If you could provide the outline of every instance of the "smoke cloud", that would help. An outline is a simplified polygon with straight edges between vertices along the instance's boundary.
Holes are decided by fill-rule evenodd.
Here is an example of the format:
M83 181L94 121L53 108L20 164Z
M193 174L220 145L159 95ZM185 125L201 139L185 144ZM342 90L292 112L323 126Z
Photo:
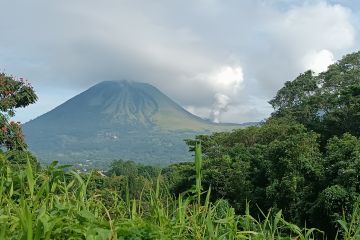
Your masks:
M230 98L224 94L218 93L213 97L215 97L215 101L213 105L213 107L210 114L210 118L213 122L218 123L222 122L221 121L221 115L222 113L227 111L230 103Z
M210 75L208 79L213 85L214 89L218 91L214 95L214 102L209 117L213 122L217 123L221 122L221 115L229 110L229 106L233 99L237 97L239 92L242 88L242 85L244 80L244 76L243 71L241 66L238 65L234 66L223 66L217 71Z

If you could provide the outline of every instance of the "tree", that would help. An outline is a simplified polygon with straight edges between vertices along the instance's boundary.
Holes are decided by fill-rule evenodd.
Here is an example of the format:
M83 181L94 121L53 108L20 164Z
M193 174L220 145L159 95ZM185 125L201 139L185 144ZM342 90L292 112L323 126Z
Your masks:
M113 161L108 172L105 174L111 177L108 179L121 179L126 182L126 187L129 191L128 192L131 197L138 196L142 195L142 191L149 190L153 183L156 182L156 179L159 175L160 171L161 170L153 166L147 166L131 161L125 161L120 159ZM123 188L125 194L127 189ZM107 183L109 183L110 185L111 181Z
M326 152L324 158L324 185L325 188L320 192L319 192L317 200L313 207L311 207L313 223L316 223L321 229L325 230L329 235L336 235L336 229L335 222L344 216L349 219L352 207L360 192L360 139L347 133L339 137L335 136L329 140L326 146Z
M266 174L268 181L266 188L266 197L273 205L276 209L282 209L284 214L288 219L292 219L300 224L309 221L309 209L315 201L320 187L319 183L323 180L323 167L318 142L318 134L308 130L303 126L299 124L287 124L278 125L275 123L275 129L284 128L279 134L273 134L278 136L284 131L288 133L282 136L276 137L264 147L264 161L268 162Z
M261 126L239 129L226 133L218 133L208 136L199 136L195 139L202 141L204 157L203 174L203 184L205 189L211 186L213 199L224 198L240 213L245 211L246 201L250 201L251 211L256 213L259 206L264 212L271 208L282 209L285 217L301 223L309 220L310 213L308 211L316 200L318 191L322 190L321 184L323 176L323 166L318 141L318 134L306 129L303 125L284 117L269 120ZM193 141L188 141L190 148L192 148Z
M269 102L276 111L272 114L273 118L288 116L303 124L308 128L321 134L321 138L322 146L325 146L327 140L334 136L339 136L347 132L355 136L360 136L360 130L359 126L360 122L360 51L344 56L341 60L330 66L327 71L323 72L316 76L310 71L300 74L293 82L286 82L283 88L278 91L276 96Z
M186 141L192 152L197 141L201 141L203 148L204 159L203 172L203 185L205 189L211 185L213 198L223 198L239 212L244 211L245 202L250 201L250 207L253 214L261 216L256 210L259 208L265 212L270 208L281 210L286 219L290 219L294 222L320 228L325 231L330 239L334 238L339 228L335 222L343 216L349 217L353 203L360 196L360 57L360 51L345 56L326 71L317 75L310 71L303 72L293 81L286 82L284 86L270 102L275 110L266 122L256 126L224 133L216 133L209 136L203 135L198 136L193 140Z
M21 78L18 80L13 77L14 76L9 76L4 73L0 73L0 146L5 147L10 150L24 150L27 146L25 142L20 123L18 122L10 121L10 118L15 115L15 109L28 106L28 105L36 102L37 97L33 89L27 81L25 81Z
M360 193L360 139L347 133L340 137L334 137L329 140L327 146L327 150L325 158L326 170L325 174L329 185L340 185L344 187L348 192L352 193L352 195L356 195Z
M282 88L278 91L276 96L269 102L275 110L273 116L281 117L288 116L292 116L300 122L304 124L308 123L316 117L316 110L312 106L312 100L316 93L318 89L317 80L312 71L307 71L299 75L295 80L291 81L287 81Z

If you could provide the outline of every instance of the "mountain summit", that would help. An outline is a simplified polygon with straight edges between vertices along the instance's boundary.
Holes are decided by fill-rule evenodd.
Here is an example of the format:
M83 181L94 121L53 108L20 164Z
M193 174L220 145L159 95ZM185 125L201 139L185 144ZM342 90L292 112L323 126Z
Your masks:
M232 129L241 126L233 124L216 124L196 116L188 112L152 85L143 83L124 81L117 82L113 81L104 81L94 86L74 97L52 110L39 117L24 124L23 128L30 148L43 161L48 162L54 160L69 163L93 162L97 167L107 165L110 160L119 159L129 159L149 164L168 164L175 161L184 161L188 156L183 139L191 137L197 134Z

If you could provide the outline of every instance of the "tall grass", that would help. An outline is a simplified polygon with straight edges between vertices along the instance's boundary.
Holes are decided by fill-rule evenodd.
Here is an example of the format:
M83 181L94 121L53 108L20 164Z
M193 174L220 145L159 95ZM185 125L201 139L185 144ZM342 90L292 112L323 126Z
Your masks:
M204 191L201 185L201 145L197 144L195 154L196 182L193 191L175 198L165 190L161 183L161 175L157 180L153 189L148 194L142 194L136 199L131 199L128 193L124 199L115 191L110 191L107 196L88 190L88 185L94 173L84 175L74 172L64 172L63 167L53 164L39 172L34 172L29 162L21 171L13 172L9 162L0 162L0 239L95 239L185 239L299 239L303 240L312 239L323 234L316 229L300 228L284 220L281 211L276 213L265 213L261 221L251 216L248 204L244 215L237 215L232 207L224 200L220 199L216 202L210 202L211 189ZM359 217L357 204L354 210L353 218L349 223L344 219L339 222L343 229L340 239L359 239Z

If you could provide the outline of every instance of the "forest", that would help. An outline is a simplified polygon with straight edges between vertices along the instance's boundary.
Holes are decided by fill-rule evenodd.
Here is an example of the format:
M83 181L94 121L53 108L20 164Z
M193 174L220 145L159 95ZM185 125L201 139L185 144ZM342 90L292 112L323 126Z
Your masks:
M327 71L317 74L307 71L285 84L269 102L274 109L270 117L256 126L199 136L185 140L194 156L194 161L174 164L161 168L123 160L115 160L105 172L96 169L89 173L78 172L70 166L54 162L47 166L42 166L26 147L20 124L11 121L16 109L34 103L38 98L29 84L4 73L0 74L0 143L3 149L0 155L0 239L304 239L360 239L360 51L346 55L337 62L329 66Z

